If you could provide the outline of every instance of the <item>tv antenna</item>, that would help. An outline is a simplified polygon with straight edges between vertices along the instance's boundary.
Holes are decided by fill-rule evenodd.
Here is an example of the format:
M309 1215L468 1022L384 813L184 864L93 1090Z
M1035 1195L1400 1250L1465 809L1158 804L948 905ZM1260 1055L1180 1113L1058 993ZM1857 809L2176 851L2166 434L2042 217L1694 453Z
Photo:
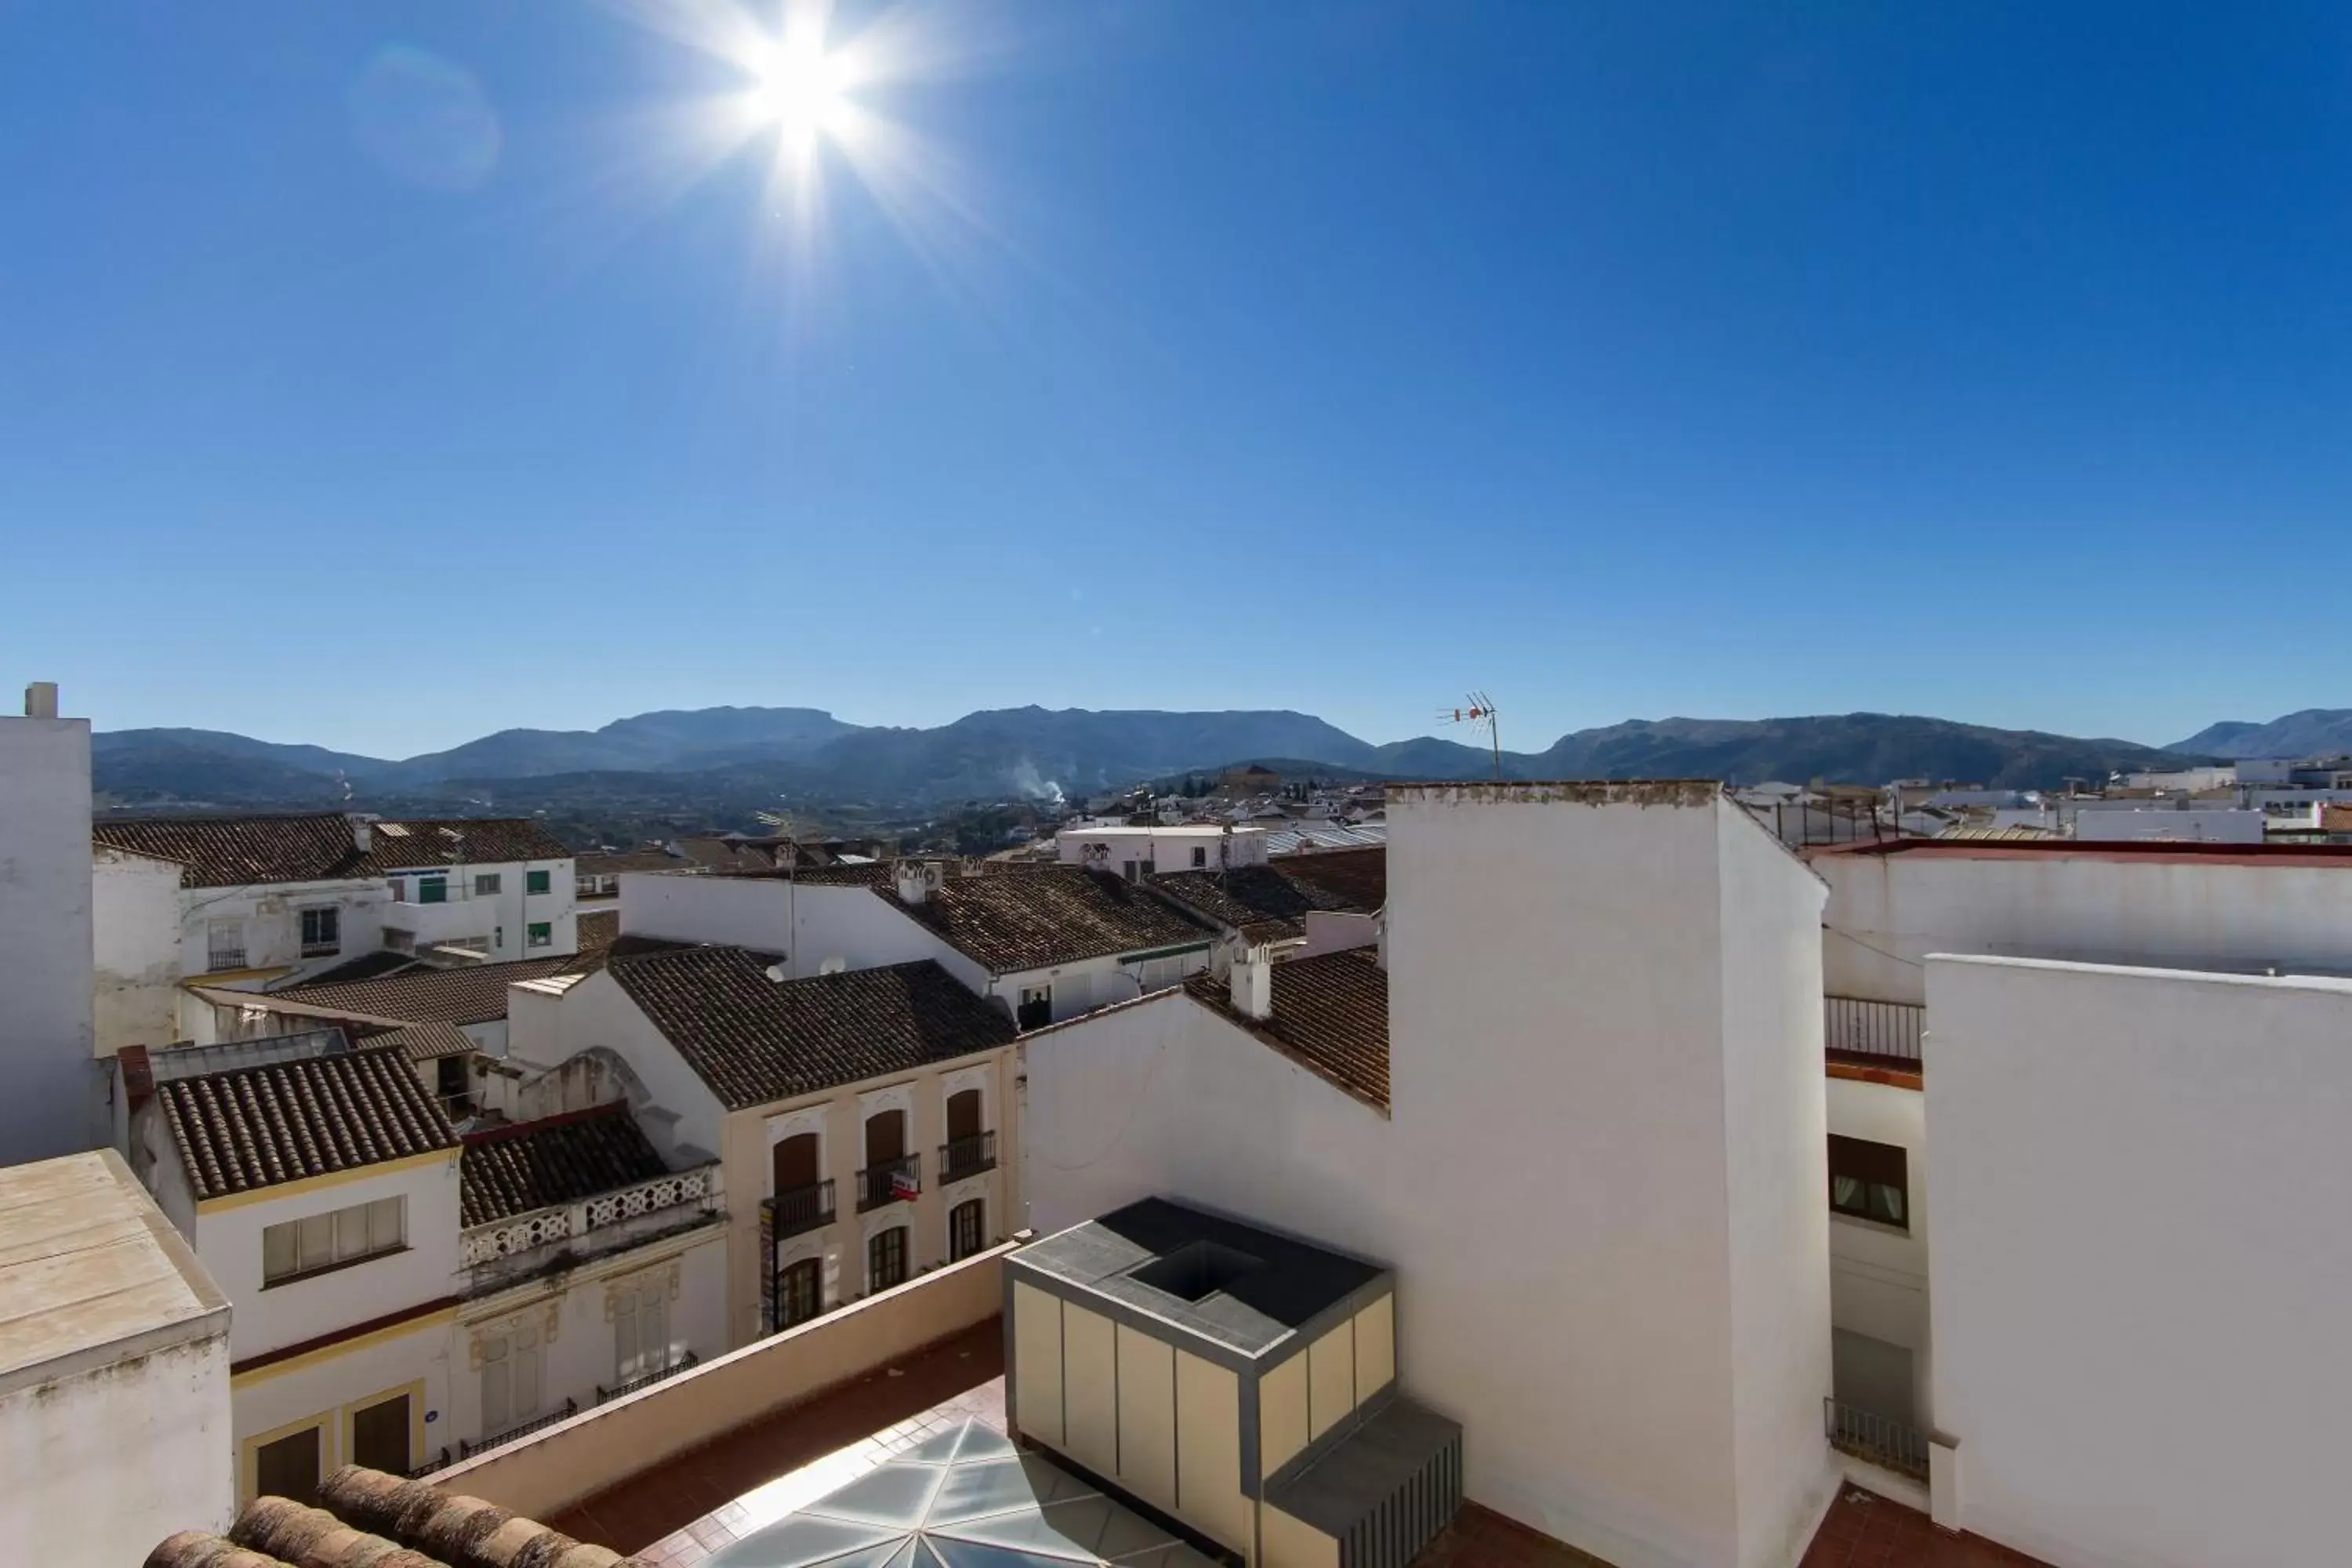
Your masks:
M1467 724L1475 729L1483 728L1488 736L1496 779L1500 782L1504 776L1500 754L1496 705L1490 696L1482 690L1474 690L1465 696L1464 706L1441 710L1437 716L1441 721L1455 724Z

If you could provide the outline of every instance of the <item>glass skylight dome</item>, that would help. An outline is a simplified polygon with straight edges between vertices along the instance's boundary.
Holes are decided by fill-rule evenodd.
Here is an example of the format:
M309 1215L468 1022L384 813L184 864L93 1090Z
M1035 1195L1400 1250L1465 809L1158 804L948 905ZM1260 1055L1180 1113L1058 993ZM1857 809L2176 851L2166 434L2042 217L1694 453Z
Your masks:
M1022 1453L1004 1436L977 1421L938 1435L783 1520L725 1548L708 1560L711 1568L1215 1568L1212 1559L1037 1455Z

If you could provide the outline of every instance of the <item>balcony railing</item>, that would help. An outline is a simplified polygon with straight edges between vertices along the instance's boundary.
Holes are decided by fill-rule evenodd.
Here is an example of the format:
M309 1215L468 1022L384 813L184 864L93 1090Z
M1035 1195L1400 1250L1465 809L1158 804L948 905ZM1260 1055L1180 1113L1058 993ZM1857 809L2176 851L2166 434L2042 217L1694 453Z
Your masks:
M689 1350L679 1359L665 1368L644 1374L614 1386L597 1385L597 1402L600 1405L637 1392L690 1369L699 1363L697 1353Z
M453 1462L450 1449L445 1446L425 1458L424 1462L405 1472L406 1478L410 1479L422 1479L438 1470L448 1468Z
M1916 1430L1881 1415L1837 1402L1832 1398L1823 1398L1825 1436L1833 1447L1917 1479L1926 1480L1928 1475L1928 1452L1926 1438Z
M1830 1051L1884 1058L1916 1065L1921 1062L1925 1009L1922 1005L1828 994L1825 1000L1825 1045Z
M707 1211L719 1208L722 1196L719 1167L714 1164L670 1173L566 1205L553 1205L466 1230L460 1237L460 1264L472 1268L551 1244L588 1237L595 1230L660 1212L696 1205Z
M945 1184L992 1169L996 1163L995 1134L992 1130L950 1141L940 1148L940 1183Z
M761 1204L772 1239L779 1239L829 1225L835 1219L835 1182L830 1179L782 1192Z
M242 944L235 946L215 945L207 949L208 972L212 973L247 968L247 949Z
M478 1442L470 1443L461 1440L458 1446L460 1460L505 1445L570 1418L580 1411L575 1398L567 1397L561 1408L509 1428Z
M896 1160L881 1163L856 1173L858 1212L866 1212L912 1195L920 1189L919 1155L908 1154Z

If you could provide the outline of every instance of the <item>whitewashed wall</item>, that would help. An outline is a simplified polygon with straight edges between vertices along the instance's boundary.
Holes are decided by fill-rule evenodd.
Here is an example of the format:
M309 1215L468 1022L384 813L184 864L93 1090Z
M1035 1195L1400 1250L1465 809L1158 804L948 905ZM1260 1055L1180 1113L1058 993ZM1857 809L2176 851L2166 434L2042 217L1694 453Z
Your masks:
M218 1333L0 1397L0 1536L8 1561L20 1563L129 1564L141 1563L166 1536L190 1529L226 1530L235 1510L227 1336Z
M180 865L100 847L92 860L92 912L95 1050L110 1057L130 1043L162 1048L178 1040L178 984L188 972L183 967Z
M454 1294L459 1287L457 1246L460 1219L458 1161L455 1150L445 1160L362 1176L225 1208L199 1206L194 1238L198 1256L233 1303L233 1349L238 1361ZM264 1227L394 1195L405 1196L407 1248L400 1253L263 1289Z
M100 1147L107 1133L100 1077L94 1068L90 744L89 721L0 716L0 1059L9 1064L8 1093L0 1099L0 1163L19 1163Z
M1730 1264L1735 1485L1741 1563L1787 1563L1802 1555L1824 1502L1819 1404L1832 1385L1826 1162L1826 1126L1820 1050L1823 1014L1818 929L1827 890L1778 839L1759 831L1742 810L1724 805L1715 812L1721 945L1721 1026Z
M2352 1195L2352 1142L2344 1135L2352 1093L2352 981L2239 977L1976 958L1931 959L1927 984L1934 1038L1925 1095L1937 1184L1932 1252L1937 1423L1958 1442L1958 1523L2064 1568L2214 1568L2343 1562L2341 1412L2352 1402L2352 1359L2341 1352L2343 1312L2352 1299L2352 1240L2336 1219Z
M1926 1100L1919 1089L1833 1078L1827 1082L1827 1132L1903 1148L1906 1152L1909 1226L1907 1234L1886 1226L1835 1214L1828 1215L1832 1322L1835 1328L1911 1352L1912 1426L1923 1435L1935 1427L1929 1300L1929 1169L1926 1142Z
M2213 858L2167 858L2147 851L1974 857L1937 848L1889 854L1824 854L1811 862L1832 888L1822 936L1824 983L1829 993L1918 1004L1925 999L1923 962L1930 952L2011 955L2115 963L2352 966L2352 865L2229 864Z
M1388 934L1393 1121L1383 1119L1184 995L1151 1001L1024 1039L1032 1222L1047 1232L1154 1192L1202 1203L1385 1261L1397 1268L1400 1373L1409 1393L1466 1424L1468 1495L1629 1568L1739 1568L1792 1562L1832 1482L1819 1421L1829 1382L1829 1295L1820 1065L1820 885L1763 830L1703 787L1603 787L1599 791L1391 789Z
M541 1415L560 1410L568 1396L584 1410L596 1403L598 1387L619 1383L616 1339L609 1301L614 1290L656 1279L669 1287L667 1327L674 1358L691 1351L706 1361L727 1351L724 1228L715 1226L590 1262L571 1272L466 1303L452 1336L445 1435L434 1442L478 1441L490 1435L482 1429L480 1341L516 1321L526 1321L541 1330Z

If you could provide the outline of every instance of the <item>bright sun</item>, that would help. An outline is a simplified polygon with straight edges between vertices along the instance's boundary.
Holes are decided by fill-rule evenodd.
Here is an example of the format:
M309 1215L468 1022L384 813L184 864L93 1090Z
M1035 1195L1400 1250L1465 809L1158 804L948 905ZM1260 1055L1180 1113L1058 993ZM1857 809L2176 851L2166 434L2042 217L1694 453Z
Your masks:
M839 132L848 108L845 92L852 80L845 60L839 55L826 53L821 37L806 35L789 38L768 48L755 65L755 98L761 115L795 140L807 140L820 132Z

